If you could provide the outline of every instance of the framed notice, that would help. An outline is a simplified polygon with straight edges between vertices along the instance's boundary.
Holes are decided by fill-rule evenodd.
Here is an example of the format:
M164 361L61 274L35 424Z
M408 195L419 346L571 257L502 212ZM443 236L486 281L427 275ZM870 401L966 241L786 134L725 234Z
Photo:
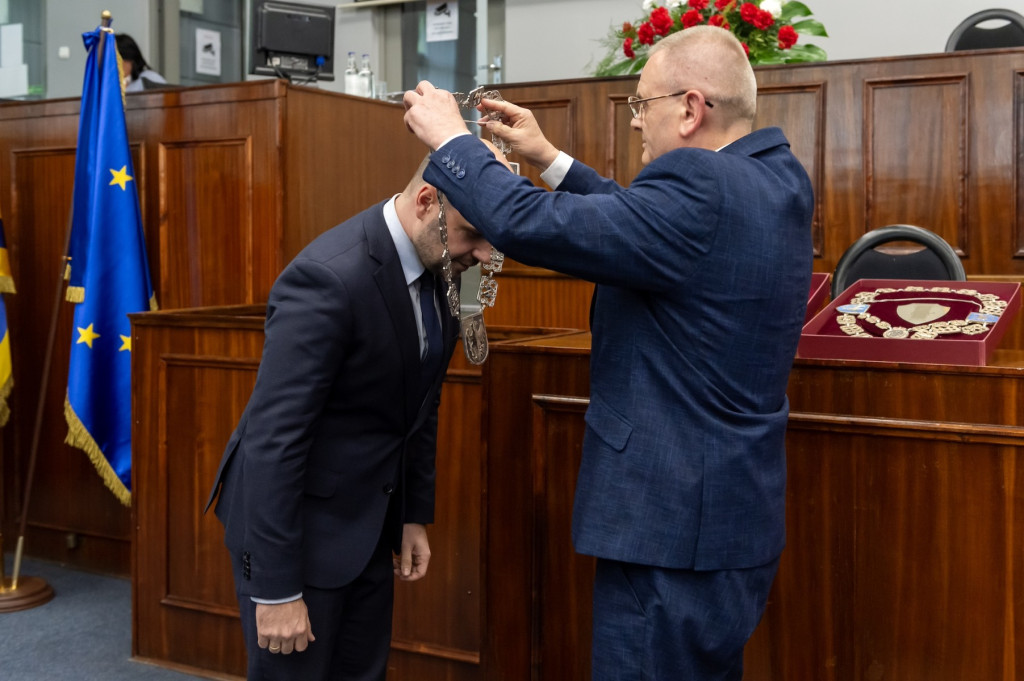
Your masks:
M458 0L448 0L441 2L427 1L426 6L426 42L457 41L459 28Z
M216 76L221 76L221 32L209 29L196 28L196 74Z

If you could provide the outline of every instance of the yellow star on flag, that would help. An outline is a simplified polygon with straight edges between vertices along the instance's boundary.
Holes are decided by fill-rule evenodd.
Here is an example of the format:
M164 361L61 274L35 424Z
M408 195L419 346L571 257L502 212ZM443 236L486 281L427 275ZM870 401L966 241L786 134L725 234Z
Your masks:
M108 186L118 184L122 190L126 190L126 182L133 180L132 176L128 175L126 170L127 166L125 165L118 171L110 168L110 171L112 175L112 179Z
M75 344L85 343L91 350L93 346L93 340L101 336L98 334L93 331L93 324L90 324L87 328L76 327L79 333L79 337Z
M131 351L131 336L119 335L122 341L122 345L119 349L119 351Z

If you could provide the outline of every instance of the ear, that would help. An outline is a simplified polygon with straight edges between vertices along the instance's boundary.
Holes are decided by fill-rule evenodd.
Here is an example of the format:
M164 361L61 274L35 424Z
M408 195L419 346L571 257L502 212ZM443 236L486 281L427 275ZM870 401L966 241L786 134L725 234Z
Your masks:
M683 96L683 104L680 115L680 135L684 138L691 138L701 127L706 110L701 94L695 90L692 90Z
M422 221L426 220L428 215L435 209L434 205L436 202L436 189L432 186L427 184L423 184L416 190L415 199L416 218Z

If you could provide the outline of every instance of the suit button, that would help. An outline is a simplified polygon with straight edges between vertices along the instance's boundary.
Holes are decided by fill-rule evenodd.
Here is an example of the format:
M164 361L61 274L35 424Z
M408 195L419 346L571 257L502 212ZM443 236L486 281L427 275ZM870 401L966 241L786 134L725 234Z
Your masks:
M457 173L456 177L459 179L461 179L466 175L465 170L461 170Z
M394 486L392 483L388 483L384 485L383 489L383 493L386 495L391 495L394 491Z

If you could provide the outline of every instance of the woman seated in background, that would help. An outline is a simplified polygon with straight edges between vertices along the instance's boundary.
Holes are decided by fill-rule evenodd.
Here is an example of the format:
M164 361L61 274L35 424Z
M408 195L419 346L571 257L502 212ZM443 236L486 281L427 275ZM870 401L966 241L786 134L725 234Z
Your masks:
M133 38L129 34L120 33L116 35L116 47L125 65L126 72L123 76L126 85L125 92L136 92L143 91L146 87L146 83L153 84L166 84L167 82L159 73L150 68Z

